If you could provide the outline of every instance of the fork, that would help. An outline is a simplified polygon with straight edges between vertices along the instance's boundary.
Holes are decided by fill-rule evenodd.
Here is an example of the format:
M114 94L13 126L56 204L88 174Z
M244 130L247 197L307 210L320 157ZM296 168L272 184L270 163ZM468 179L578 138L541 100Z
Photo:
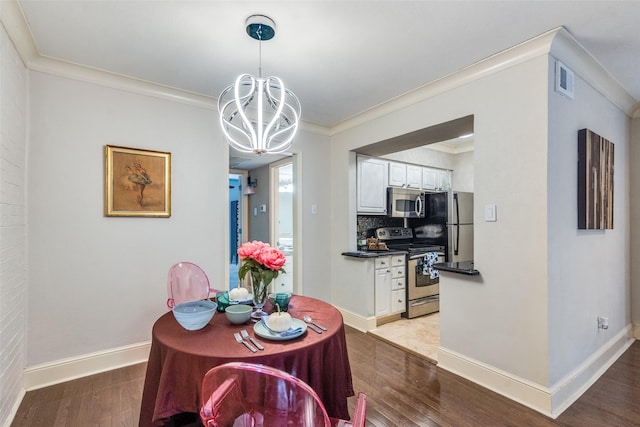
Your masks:
M260 350L264 350L264 346L263 346L253 338L250 336L249 335L247 331L243 329L242 331L241 329L241 334L242 338L246 341L251 341L251 343Z
M237 342L245 345L248 349L254 353L257 352L257 349L253 347L253 346L243 339L239 333L234 333L234 336Z

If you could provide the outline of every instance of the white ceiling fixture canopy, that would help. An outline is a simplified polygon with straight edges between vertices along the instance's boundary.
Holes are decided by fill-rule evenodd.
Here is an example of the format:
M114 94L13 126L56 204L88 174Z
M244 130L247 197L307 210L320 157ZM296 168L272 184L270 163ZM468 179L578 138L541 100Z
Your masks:
M250 37L260 42L260 53L259 74L257 78L249 74L241 74L234 83L223 90L218 100L218 105L220 124L230 146L241 152L259 154L284 152L291 146L298 127L301 111L300 103L295 94L286 88L280 78L273 76L262 78L261 42L271 40L275 35L275 21L264 15L253 15L246 19L246 31Z

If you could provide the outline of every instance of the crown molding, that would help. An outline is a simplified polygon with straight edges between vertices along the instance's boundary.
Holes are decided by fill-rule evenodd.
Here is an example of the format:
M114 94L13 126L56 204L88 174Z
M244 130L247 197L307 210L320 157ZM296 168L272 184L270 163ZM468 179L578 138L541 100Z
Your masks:
M198 94L126 76L59 60L39 55L30 62L29 67L32 71L36 71L112 88L171 101L178 102L212 110L217 110L217 100L212 97Z
M39 55L37 48L34 42L21 7L16 0L2 0L0 10L0 21L7 32L24 64L28 68L31 61Z
M393 112L462 86L476 80L549 53L553 39L560 29L555 29L484 59L449 75L443 77L369 109L331 128L332 134L337 134L367 122L381 117Z
M554 37L550 53L554 58L559 59L577 75L628 116L633 118L638 112L639 104L627 91L607 70L604 66L593 57L573 36L569 31L561 27Z
M420 87L369 109L332 127L327 127L309 122L301 121L299 126L306 131L327 136L331 136L437 95L451 90L478 79L503 70L545 54L552 54L562 58L566 65L629 116L636 118L640 117L640 105L572 35L564 27L559 27L471 65L461 70ZM192 105L213 110L217 109L217 98L186 91L126 76L42 56L34 42L21 7L16 0L2 0L0 11L0 19L24 64L28 69L140 94Z
M504 70L543 55L557 55L578 75L626 114L630 117L640 117L640 105L600 63L563 27L559 27L484 59L454 73L371 108L331 128L331 134L334 135L414 104L464 85L473 81Z

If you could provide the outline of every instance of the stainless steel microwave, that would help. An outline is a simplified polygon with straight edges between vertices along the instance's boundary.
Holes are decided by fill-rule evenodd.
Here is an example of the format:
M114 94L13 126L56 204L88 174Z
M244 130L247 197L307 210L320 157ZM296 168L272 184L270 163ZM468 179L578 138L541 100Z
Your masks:
M425 192L419 190L395 187L387 187L387 210L388 216L394 217L413 218L425 218Z

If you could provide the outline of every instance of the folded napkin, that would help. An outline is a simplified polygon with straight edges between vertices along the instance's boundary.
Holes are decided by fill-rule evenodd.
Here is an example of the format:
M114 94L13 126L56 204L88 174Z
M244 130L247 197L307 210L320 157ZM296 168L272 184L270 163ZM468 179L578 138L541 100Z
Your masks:
M278 332L273 330L269 327L265 318L266 317L262 317L262 322L266 329L268 329L270 333L281 337L285 337L295 335L301 332L302 331L302 327L291 328L291 327L287 330L282 332Z

